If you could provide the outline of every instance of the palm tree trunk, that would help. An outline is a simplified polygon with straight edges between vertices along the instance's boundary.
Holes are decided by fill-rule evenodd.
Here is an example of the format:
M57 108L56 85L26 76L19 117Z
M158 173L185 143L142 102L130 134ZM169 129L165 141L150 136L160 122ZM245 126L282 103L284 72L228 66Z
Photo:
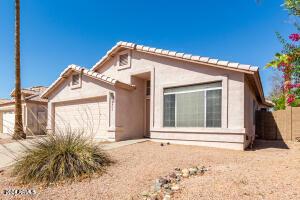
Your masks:
M13 138L16 139L26 138L26 134L25 134L23 129L22 114L22 110L21 89L21 85L20 64L20 0L15 0L15 118L14 131Z

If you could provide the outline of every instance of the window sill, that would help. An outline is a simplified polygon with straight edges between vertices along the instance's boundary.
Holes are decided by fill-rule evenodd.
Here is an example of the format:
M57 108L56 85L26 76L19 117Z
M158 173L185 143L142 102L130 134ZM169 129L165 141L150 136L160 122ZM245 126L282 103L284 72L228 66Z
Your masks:
M129 65L125 65L127 66L118 66L118 70L117 68L118 71L125 70L131 68L131 66Z
M244 134L246 132L244 128L240 129L221 128L200 128L182 127L173 128L171 127L165 127L161 128L155 128L150 130L150 132L169 132L178 133L176 132L185 133L226 133L239 134L243 133Z

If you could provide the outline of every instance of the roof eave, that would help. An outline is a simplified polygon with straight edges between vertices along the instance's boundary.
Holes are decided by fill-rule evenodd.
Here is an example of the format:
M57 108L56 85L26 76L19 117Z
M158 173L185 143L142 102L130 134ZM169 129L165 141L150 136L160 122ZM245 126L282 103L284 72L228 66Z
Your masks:
M123 89L130 90L134 90L135 88L136 87L119 81L105 75L97 73L93 71L88 70L75 65L71 65L63 71L58 79L41 95L41 98L47 99L53 90L55 90L69 75L71 71L75 71L76 72L81 73L86 76L97 80L102 82L106 83L115 87L119 87Z
M259 94L260 97L263 105L270 107L272 107L275 105L271 103L266 101L266 99L265 99L262 85L259 73L259 71L258 71L254 73L254 78Z

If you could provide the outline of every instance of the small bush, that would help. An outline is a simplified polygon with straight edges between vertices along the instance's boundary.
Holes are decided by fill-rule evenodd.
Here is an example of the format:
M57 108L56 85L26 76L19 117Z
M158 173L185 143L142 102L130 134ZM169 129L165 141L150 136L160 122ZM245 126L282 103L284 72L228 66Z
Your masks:
M104 168L112 163L112 162L107 154L103 152L101 148L86 137L84 137L79 133L75 133L71 131L67 131L67 134L51 135L35 142L33 148L28 149L20 160L15 165L13 172L22 183L41 183L48 184L65 180L74 180L83 176L90 176L95 173L103 172Z

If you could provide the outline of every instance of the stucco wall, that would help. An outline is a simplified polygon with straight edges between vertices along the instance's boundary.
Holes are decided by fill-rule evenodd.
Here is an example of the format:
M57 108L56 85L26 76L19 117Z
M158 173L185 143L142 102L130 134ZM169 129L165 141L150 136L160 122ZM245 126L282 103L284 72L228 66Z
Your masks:
M118 141L121 140L143 138L144 132L144 104L145 92L144 88L145 84L144 80L137 78L133 78L132 83L137 86L138 86L136 90L132 91L126 91L119 88L116 94L116 126L121 131L115 135Z
M116 88L113 86L106 83L101 82L89 77L83 75L81 81L81 87L75 89L71 87L71 80L72 76L69 76L63 83L58 86L48 99L49 100L48 107L48 120L47 127L48 131L52 131L56 129L54 129L55 104L61 104L65 102L75 101L80 102L89 99L97 97L109 97L109 92L115 92ZM107 120L106 128L108 132L109 120ZM109 136L114 139L114 133L115 132L110 132L113 136ZM109 117L112 113L106 113L106 116ZM103 134L109 135L109 132ZM109 106L108 102L106 105ZM109 109L106 110L109 112Z
M106 63L104 67L99 70L98 72L115 78L126 83L131 83L131 77L132 75L148 71L153 73L151 78L152 82L152 88L154 88L154 96L152 96L154 100L154 127L161 128L162 126L162 100L160 90L166 86L176 85L181 84L179 85L193 84L217 80L226 81L227 78L228 83L223 82L223 86L227 84L228 88L224 88L223 93L227 93L227 99L224 99L224 103L226 100L229 107L225 106L228 110L222 112L223 114L231 113L227 116L222 116L222 121L227 121L227 124L223 125L224 128L244 128L244 74L242 73L225 70L197 64L151 55L140 52L132 51L132 57L131 68L123 70L118 70L117 60L117 56L113 57L110 62Z
M151 73L151 118L150 123L151 137L153 137L168 139L167 136L170 136L170 130L163 127L163 88L168 87L195 84L216 81L222 81L222 128L213 129L218 134L223 134L232 130L237 130L240 134L244 135L245 131L244 94L244 73L236 72L188 62L153 55L135 51L131 51L131 64L130 68L122 69L122 71L118 65L118 56L116 55L113 57L101 68L97 72L107 75L126 83L134 85L132 77L147 72ZM240 135L232 134L227 134L227 137L221 137L223 142L237 142L238 148L242 149L244 142ZM181 130L181 134L190 132L199 133L206 133L207 129L199 128L186 128ZM140 115L139 109L135 111L132 111L130 116ZM176 137L174 133L170 139L180 139L181 136ZM124 99L123 105L119 105L118 107L127 106ZM138 122L132 120L130 123L134 125ZM140 102L144 102L140 95ZM207 140L209 138L204 139L199 136L199 139ZM143 123L140 118L138 123ZM189 136L184 135L188 140ZM138 84L137 89L140 87Z
M245 123L246 133L247 137L245 137L245 148L248 147L251 142L251 141L255 139L255 119L254 114L255 116L255 111L256 110L260 110L262 108L267 108L267 107L261 104L256 97L254 89L251 87L250 80L246 78L245 79L245 86L244 84L245 90ZM255 103L255 110L254 111L253 107L254 101Z
M47 104L39 103L31 103L25 102L27 103L22 103L22 111L23 123L24 131L29 135L38 134L42 134L42 132L44 128L39 127L37 119L37 113L40 112L46 112L47 114ZM10 104L6 105L0 106L0 133L4 132L3 131L3 112L10 111L14 111L14 104ZM29 123L28 119L29 111L32 115L32 123Z

